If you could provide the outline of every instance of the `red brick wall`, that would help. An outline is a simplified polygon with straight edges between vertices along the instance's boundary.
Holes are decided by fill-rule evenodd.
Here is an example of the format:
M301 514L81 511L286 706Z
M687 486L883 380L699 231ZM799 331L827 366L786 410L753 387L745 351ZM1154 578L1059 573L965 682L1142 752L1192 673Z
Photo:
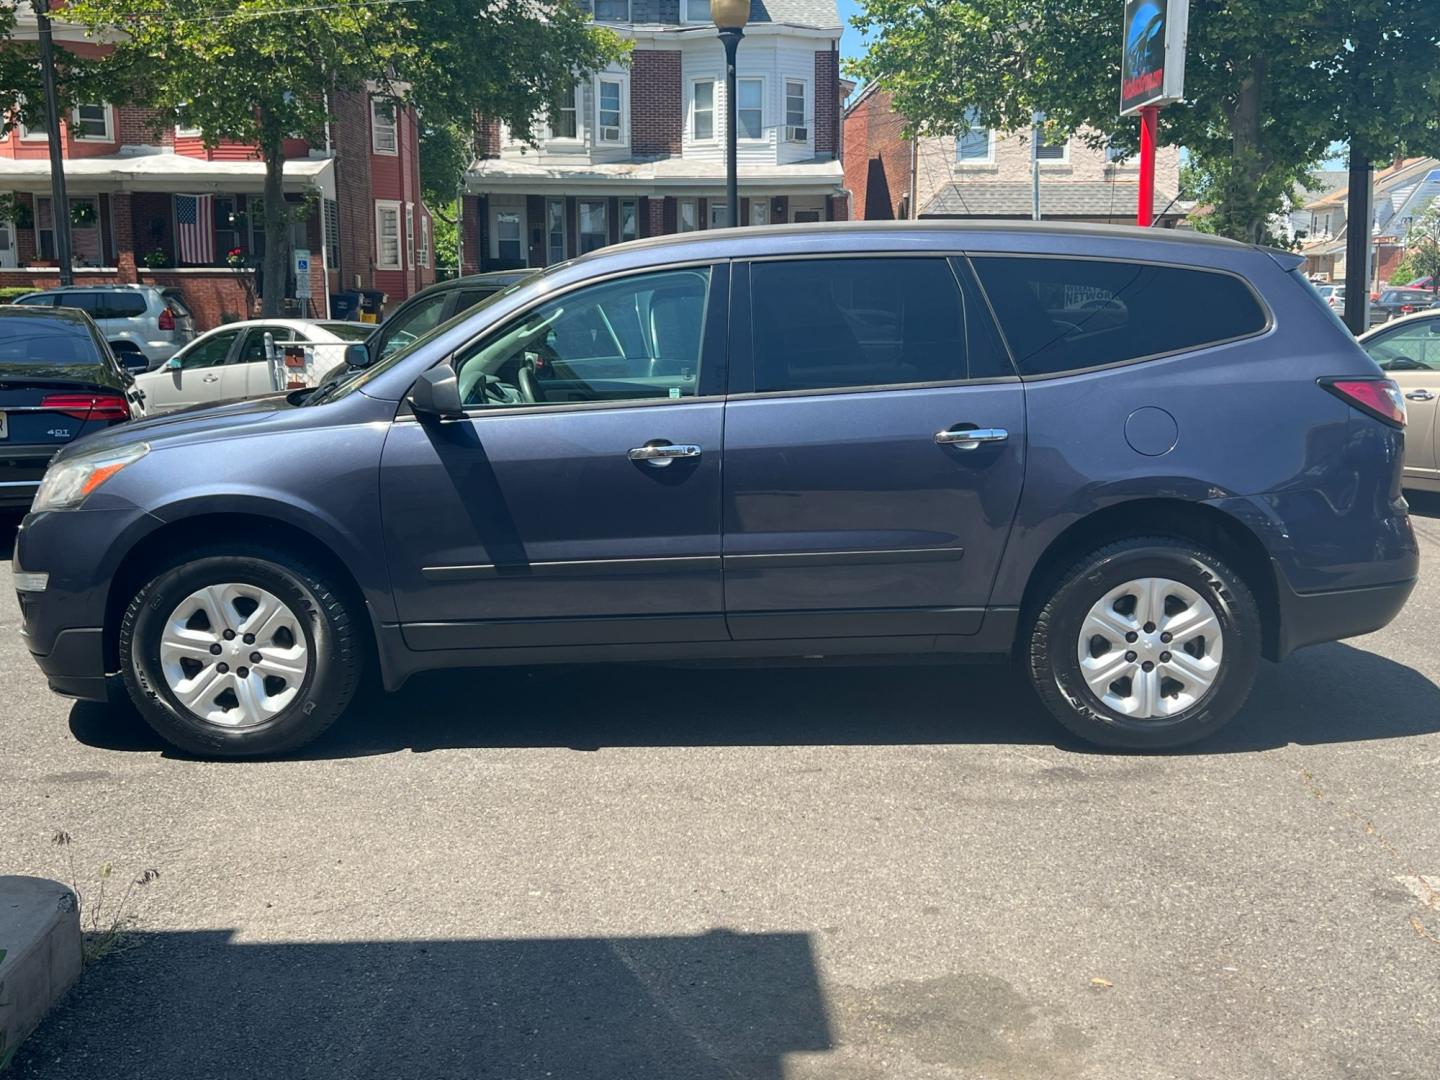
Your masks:
M684 104L681 81L681 53L671 50L637 49L631 53L630 107L632 150L635 157L659 157L678 156L681 152Z
M815 52L814 94L815 104L815 148L817 156L838 155L839 106L838 53L831 50Z
M844 150L845 187L852 193L854 217L861 220L889 220L901 216L901 203L909 191L911 180L911 161L910 142L902 137L904 119L892 110L890 93L878 89L857 103L845 117Z
M115 107L116 121L120 143L124 145L142 145L147 146L174 145L174 125L171 121L158 131L155 125L161 118L160 110L131 105Z
M841 196L829 196L828 201L828 221L844 221L848 219L848 210L846 197Z
M477 118L476 137L476 153L478 157L485 158L498 157L500 150L500 124L498 120Z

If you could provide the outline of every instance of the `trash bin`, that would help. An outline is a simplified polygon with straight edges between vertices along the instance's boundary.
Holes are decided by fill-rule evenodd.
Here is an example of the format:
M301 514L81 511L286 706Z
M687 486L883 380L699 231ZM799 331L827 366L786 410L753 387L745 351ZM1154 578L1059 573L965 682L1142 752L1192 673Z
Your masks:
M381 319L383 308L387 298L384 292L377 290L360 290L361 299L359 321L367 323L378 323Z
M360 293L354 290L330 295L330 308L333 319L341 321L358 321L362 298Z

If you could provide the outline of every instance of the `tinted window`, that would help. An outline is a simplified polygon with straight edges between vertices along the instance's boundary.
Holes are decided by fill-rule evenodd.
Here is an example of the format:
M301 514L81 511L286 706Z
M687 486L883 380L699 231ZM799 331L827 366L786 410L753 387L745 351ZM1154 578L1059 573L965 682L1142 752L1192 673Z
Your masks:
M462 401L471 406L558 404L652 398L671 399L694 396L697 390L709 279L708 267L644 274L579 289L533 308L495 335L485 339L457 363Z
M1109 260L985 256L974 259L976 270L993 306L1022 375L1056 374L1195 348L1257 333L1266 326L1266 315L1250 290L1240 279L1221 273Z
M99 348L87 325L79 322L37 316L0 318L0 364L33 364L37 366L78 363L96 364L102 361Z
M382 343L377 356L383 358L413 342L440 324L450 294L442 291L419 300L407 308L398 312L392 320L388 320L381 332Z
M954 274L945 258L839 258L819 260L756 262L751 270L756 391L775 391L894 385L959 380L967 377L963 311Z
M458 314L467 310L490 296L494 295L497 289L488 289L484 290L459 290L452 312Z
M145 297L138 292L130 291L118 291L88 294L93 303L93 309L87 308L95 319L107 319L130 318L144 314L147 308Z

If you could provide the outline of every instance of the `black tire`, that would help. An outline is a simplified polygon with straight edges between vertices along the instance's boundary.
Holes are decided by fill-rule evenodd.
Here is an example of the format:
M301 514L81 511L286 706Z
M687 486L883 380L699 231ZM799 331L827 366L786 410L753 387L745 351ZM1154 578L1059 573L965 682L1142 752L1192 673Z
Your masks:
M1057 577L1030 621L1024 642L1028 673L1039 698L1062 725L1085 741L1105 747L1135 750L1160 750L1182 746L1207 737L1228 722L1246 701L1258 671L1263 627L1254 597L1242 577L1215 554L1183 540L1160 537L1142 537L1116 542L1089 553ZM1224 654L1213 685L1193 706L1164 719L1134 719L1104 704L1083 678L1077 649L1081 628L1091 608L1109 592L1130 580L1160 576L1191 587L1210 604L1221 626Z
M259 547L231 548L198 551L158 569L129 602L119 632L119 656L126 689L141 715L164 740L192 755L229 758L269 756L292 751L316 738L341 715L352 698L362 674L364 649L356 619L340 592L321 571L281 551ZM291 702L269 719L250 727L231 728L207 721L183 707L164 678L160 667L160 640L167 618L185 598L207 585L228 583L249 584L265 589L289 606L302 630L308 653L314 659Z

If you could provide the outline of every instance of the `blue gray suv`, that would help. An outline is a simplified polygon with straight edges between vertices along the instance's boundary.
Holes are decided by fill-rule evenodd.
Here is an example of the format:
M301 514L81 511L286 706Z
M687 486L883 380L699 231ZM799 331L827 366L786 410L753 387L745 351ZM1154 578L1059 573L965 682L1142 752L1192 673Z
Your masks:
M495 664L870 654L980 655L1018 660L1059 722L1093 743L1136 749L1173 747L1211 734L1244 703L1262 658L1383 627L1402 607L1417 577L1418 550L1400 488L1404 401L1305 281L1292 254L1177 233L1105 227L858 224L717 231L625 244L561 265L499 293L398 352L316 389L125 425L60 451L19 534L14 562L28 646L56 692L101 701L117 679L160 735L191 753L227 756L283 753L314 738L342 714L368 667L392 690L422 669Z

